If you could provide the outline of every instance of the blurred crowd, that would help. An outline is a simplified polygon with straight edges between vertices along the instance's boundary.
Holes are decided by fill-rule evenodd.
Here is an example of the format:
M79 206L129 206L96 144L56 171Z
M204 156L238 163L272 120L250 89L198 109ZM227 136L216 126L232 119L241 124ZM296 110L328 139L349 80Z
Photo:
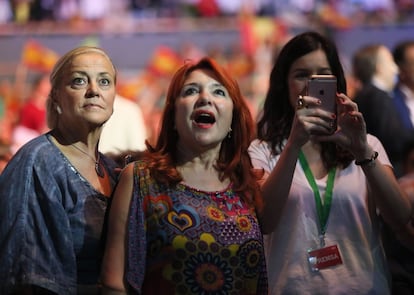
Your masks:
M140 108L139 113L145 125L145 131L129 122L124 123L133 131L143 134L141 142L135 147L122 147L117 149L143 149L145 139L152 143L157 134L159 120L164 103L165 95L171 75L182 62L189 59L197 59L203 56L211 56L227 67L230 72L238 81L254 117L260 116L257 111L261 108L268 85L270 67L279 50L291 36L289 27L304 26L307 21L315 21L315 15L320 29L326 32L330 25L341 28L360 23L380 23L410 21L413 15L414 0L330 0L184 0L122 0L118 1L100 0L0 0L0 23L17 23L22 24L35 21L48 21L56 22L77 19L84 19L93 22L116 16L129 15L133 18L200 16L206 17L243 15L240 12L250 12L246 15L272 16L267 19L277 19L278 23L267 37L262 37L252 47L247 37L230 48L224 48L217 44L208 48L201 48L194 44L183 44L177 52L171 48L160 48L154 52L154 56L145 69L137 69L136 74L123 75L120 70L117 90L119 95ZM0 80L0 159L4 165L20 146L32 138L46 131L44 103L47 97L50 86L46 78L49 74L48 70L34 71L19 64L14 81L7 79ZM348 94L352 99L363 85L350 68L347 74ZM390 80L396 81L394 72ZM304 17L295 17L299 13Z
M217 45L207 49L199 47L195 44L187 43L177 50L165 46L161 46L155 50L146 67L135 72L126 74L120 69L118 77L117 88L118 96L116 101L127 101L130 105L124 108L124 115L114 114L118 121L112 124L117 126L112 133L105 135L100 143L101 151L112 154L128 150L144 150L146 139L153 144L158 132L159 122L164 103L168 82L176 68L186 60L196 60L204 56L209 56L214 58L227 68L232 75L238 82L254 118L258 118L268 86L268 82L271 66L280 49L291 36L288 30L279 29L278 33L273 32L273 38L264 38L247 51L245 45L241 42L229 48L224 48ZM0 84L0 156L4 164L27 141L48 130L45 118L45 102L50 90L50 85L48 79L49 73L44 68L40 71L28 64L20 64L14 80L3 79ZM347 73L348 94L352 99L362 86L361 79L356 77L350 68ZM139 142L129 145L121 138L134 138ZM132 135L122 135L119 130L128 130ZM392 72L391 79L394 84L396 72ZM133 114L131 104L139 109ZM120 112L121 106L115 105L115 110ZM104 143L105 137L110 139ZM114 143L121 145L115 147ZM112 150L107 147L111 146Z
M117 1L105 0L96 1L92 0L0 0L0 23L26 23L30 21L40 21L44 20L65 21L76 19L81 19L93 21L98 21L117 16L125 19L126 15L136 18L179 17L205 17L234 16L243 11L248 11L257 15L283 18L287 21L294 23L307 21L308 18L321 17L327 21L340 22L344 25L355 24L394 22L405 22L413 20L414 0L121 0Z
M135 74L126 74L120 69L118 77L117 88L118 96L116 100L114 117L118 118L114 124L118 126L112 134L108 134L109 141L120 144L122 140L120 130L126 129L134 135L124 137L139 138L139 142L132 146L125 145L117 147L118 151L129 150L143 150L145 138L152 144L157 134L159 120L164 103L168 82L176 68L186 60L196 60L204 56L213 57L226 67L239 82L241 86L247 102L253 115L257 116L267 88L267 82L274 55L278 48L290 35L285 34L276 41L269 39L255 47L254 52L246 52L239 43L230 48L222 48L218 46L214 46L208 49L198 47L194 44L186 43L178 51L165 46L161 46L153 52L153 57L145 68L137 70ZM45 114L45 102L50 90L50 84L48 80L49 71L32 69L30 65L20 64L22 70L18 70L14 80L4 79L0 83L0 140L1 146L0 155L4 162L29 140L48 130L46 125ZM120 116L115 116L122 106L118 106L116 102L122 100L130 103ZM104 146L109 144L102 141L107 136L103 136L100 145L101 152L116 153L117 149L107 150ZM131 103L140 109L132 114ZM144 130L141 125L145 125Z

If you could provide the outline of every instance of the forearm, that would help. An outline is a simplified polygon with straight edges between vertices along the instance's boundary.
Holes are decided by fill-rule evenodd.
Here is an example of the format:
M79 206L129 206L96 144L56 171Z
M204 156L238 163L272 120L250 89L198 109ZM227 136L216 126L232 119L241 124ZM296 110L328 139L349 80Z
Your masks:
M277 227L287 201L289 194L293 176L297 161L300 148L289 147L289 143L282 152L276 165L261 186L264 203L264 207L262 212L260 215L262 229L265 234L270 233Z
M382 164L377 158L370 163L361 166L367 179L371 196L384 219L393 230L401 230L406 226L410 219L412 210L411 205L406 195L399 185L395 177L391 168ZM371 150L370 154L375 153Z

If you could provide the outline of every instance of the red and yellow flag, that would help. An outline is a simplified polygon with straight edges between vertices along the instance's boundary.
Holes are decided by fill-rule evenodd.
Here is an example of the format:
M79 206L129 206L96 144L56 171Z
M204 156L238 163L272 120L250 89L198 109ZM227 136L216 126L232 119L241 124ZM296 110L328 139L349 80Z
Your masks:
M26 42L23 48L22 55L22 63L27 67L32 70L43 72L50 72L57 61L59 57L58 54L34 40L30 40Z
M179 56L175 51L170 48L166 46L160 46L156 48L148 64L147 69L150 73L156 76L169 76L173 74L178 68L182 63L182 62Z

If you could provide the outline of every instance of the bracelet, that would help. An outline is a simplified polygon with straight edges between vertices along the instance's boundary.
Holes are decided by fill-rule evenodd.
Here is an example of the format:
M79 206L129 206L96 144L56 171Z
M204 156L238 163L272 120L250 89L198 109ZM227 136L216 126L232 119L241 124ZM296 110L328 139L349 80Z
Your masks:
M375 160L376 160L378 156L378 152L374 151L373 155L370 158L361 160L359 161L355 161L355 164L360 166L364 166L367 165L371 166Z

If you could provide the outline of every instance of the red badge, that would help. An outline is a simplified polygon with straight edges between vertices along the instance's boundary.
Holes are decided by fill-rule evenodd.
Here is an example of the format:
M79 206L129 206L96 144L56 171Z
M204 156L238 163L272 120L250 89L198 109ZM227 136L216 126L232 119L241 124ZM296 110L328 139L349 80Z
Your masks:
M343 263L341 257L339 250L336 244L332 246L330 246L314 250L309 250L308 253L308 257L311 268L313 271L317 271L326 268L342 264Z

